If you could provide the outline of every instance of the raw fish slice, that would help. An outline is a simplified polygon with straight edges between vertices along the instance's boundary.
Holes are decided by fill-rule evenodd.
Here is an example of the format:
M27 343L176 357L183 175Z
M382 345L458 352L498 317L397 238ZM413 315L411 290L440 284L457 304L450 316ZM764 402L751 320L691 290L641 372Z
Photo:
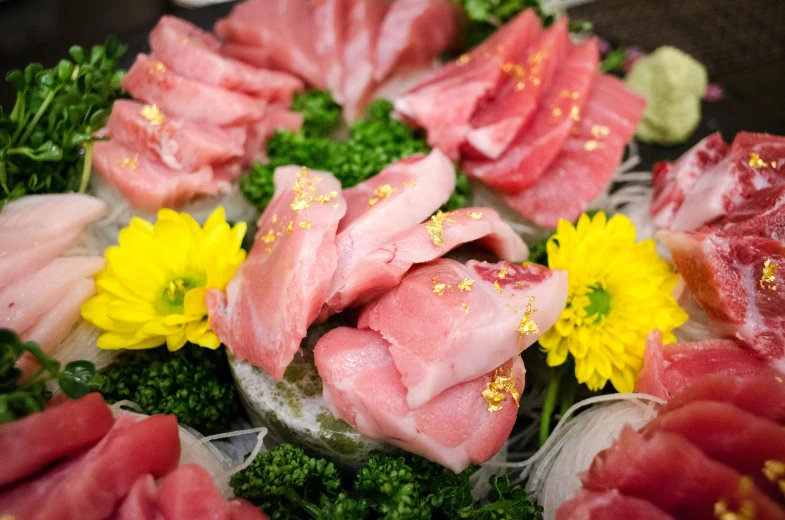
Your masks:
M516 194L504 195L505 202L525 217L545 228L555 229L560 218L574 222L607 187L623 157L627 144L633 136L644 107L644 100L615 78L607 76L598 76L579 122L565 142L562 149L541 177L531 186Z
M601 492L616 489L623 494L637 497L648 501L677 518L688 518L692 520L716 520L715 511L736 513L754 508L756 520L785 519L785 512L755 486L751 479L718 462L713 461L682 437L666 432L657 432L647 438L627 426L622 431L618 440L609 448L601 452L594 460L589 470L580 477L587 490Z
M342 62L342 79L339 91L343 104L343 114L345 119L352 121L362 115L367 104L370 100L373 89L376 85L373 79L375 68L375 60L376 46L382 23L390 4L384 1L372 0L352 0L346 21Z
M739 132L733 142L727 154L722 161L702 174L686 195L684 202L673 218L670 229L677 231L692 231L713 220L726 214L736 207L755 197L760 190L785 184L785 137Z
M313 3L308 0L250 0L236 4L228 17L221 20L215 25L215 31L218 37L227 42L259 47L263 48L263 56L258 60L263 63L274 64L275 70L285 70L297 75L316 88L326 88L326 76L325 65L315 47L314 40L316 25L313 19Z
M116 141L101 141L94 144L93 165L104 181L116 187L125 199L138 210L149 212L154 212L164 207L178 209L200 196L217 194L220 187L213 177L213 171L209 166L205 166L193 172L176 171L135 152Z
M174 416L158 415L139 421L129 416L119 417L114 426L98 444L80 455L72 457L33 479L24 481L14 486L0 490L0 512L18 519L43 518L50 520L102 520L108 518L131 489L139 477L149 474L156 478L162 477L177 466L180 454L180 444L177 423Z
M397 236L422 222L448 200L455 186L455 174L453 165L440 151L434 150L427 157L415 156L396 162L386 167L383 171L360 184L343 192L347 205L347 213L340 223L336 243L338 255L338 264L325 305L329 315L339 311L353 302L351 294L345 295L343 289L355 274L364 256L385 245Z
M154 104L166 114L195 122L222 126L239 125L261 120L265 112L266 102L237 92L233 92L220 87L213 86L175 74L164 64L153 57L140 54L122 81L122 87L135 98L148 104Z
M556 520L622 520L626 519L645 520L675 520L671 516L660 510L652 504L644 500L624 495L615 490L601 492L590 492L582 491L575 497L561 505L556 513Z
M283 107L274 105L269 107L262 120L249 126L248 131L248 137L245 143L245 148L242 165L249 166L255 162L267 162L266 148L266 144L269 138L278 130L298 131L302 127L303 121L303 115L298 112L291 111Z
M471 52L445 65L425 79L407 94L394 102L397 111L427 131L428 144L441 150L452 160L458 160L460 146L470 128L469 122L477 107L486 97L492 94L505 77L504 64L512 61L524 51L540 31L540 21L532 9L526 9Z
M470 261L465 265L450 259L440 259L409 271L398 286L364 309L360 319L360 327L378 331L390 345L390 352L406 389L408 406L417 408L452 386L480 377L519 354L555 323L564 308L567 296L567 272L553 270L534 264L523 266L507 262L493 264Z
M665 404L660 413L667 413L694 401L712 401L730 404L740 409L758 416L778 423L785 426L785 385L781 376L768 375L748 375L744 376L716 375L707 376L699 379L683 389Z
M31 276L47 265L74 244L81 231L76 229L40 242L32 246L18 252L10 254L0 254L0 292L22 279Z
M719 132L715 132L698 143L673 163L665 161L656 163L652 171L653 193L653 199L650 208L650 215L655 226L662 228L669 227L676 213L681 207L687 194L695 184L701 175L721 161L727 155L728 147Z
M534 184L543 174L558 154L580 116L591 88L602 76L597 73L599 57L596 40L592 39L578 46L573 46L555 74L552 83L543 96L542 103L527 125L520 130L504 152L496 159L467 159L462 162L461 167L469 175L489 185L509 193L516 193Z
M635 387L635 391L669 399L694 381L708 375L723 375L738 376L768 374L773 375L773 371L733 340L710 340L692 343L679 343L663 345L661 331L655 330L649 335L644 355L644 363Z
M105 267L105 259L101 257L65 257L53 260L50 264L25 278L10 285L0 292L0 328L7 328L22 333L34 325L38 319L61 302L73 291L77 288L77 284L87 278L91 277Z
M732 468L741 474L751 476L759 489L769 494L770 498L776 501L785 502L785 496L778 486L778 482L781 478L785 488L785 475L778 476L766 475L766 469L774 460L785 464L785 430L775 422L758 417L727 403L695 401L659 416L645 426L642 431L646 436L659 431L667 431L681 436L700 449L707 456Z
M230 520L270 520L268 516L264 514L261 510L250 503L242 499L229 499L230 511Z
M528 256L528 249L522 240L507 223L503 222L496 212L487 208L466 208L436 217L437 224L432 220L409 229L383 245L359 259L344 281L339 303L329 303L335 309L356 306L371 302L397 286L412 266L437 259L463 244L476 241L493 251L500 259L522 263ZM435 243L430 229L441 228L441 244Z
M730 336L737 339L760 358L780 372L785 372L785 264L785 242L766 238L741 236L722 237L714 234L680 233L661 231L659 237L672 253L674 262L694 297L717 327Z
M174 170L195 171L202 167L240 157L244 154L246 139L246 130L242 128L226 129L169 117L156 107L129 100L119 100L114 103L107 127L112 140L119 142L133 150L148 151L165 165Z
M177 74L198 81L230 90L242 92L271 103L290 104L294 93L303 89L304 85L298 78L286 73L255 68L243 63L220 55L220 43L215 37L184 20L170 16L163 16L149 36L152 53Z
M346 29L345 24L348 17L352 0L316 0L313 9L313 22L315 26L315 49L320 58L325 72L325 85L338 103L344 103L340 92L343 73L342 59L344 50Z
M381 83L397 69L420 69L433 63L443 51L451 47L456 41L462 25L461 15L455 4L447 0L400 0L391 4L382 24L376 46L376 67L373 77L376 82Z
M308 329L317 317L327 294L337 263L335 239L338 223L346 211L346 204L341 194L340 183L329 173L311 171L306 168L288 166L275 170L275 196L259 220L256 240L248 257L228 286L225 295L219 291L208 291L207 301L212 329L239 360L246 359L255 366L262 366L279 381L296 353Z
M518 57L516 63L510 63L507 77L494 95L477 109L470 122L471 128L466 137L466 145L462 150L465 154L493 159L497 159L508 147L518 133L526 124L539 106L540 97L549 85L558 66L562 63L570 45L566 17L556 22L530 46L526 53Z
M281 71L280 66L274 62L270 53L270 49L256 45L249 45L233 42L225 42L220 51L221 55L247 64L257 68Z
M157 505L157 498L158 494L154 478L150 474L142 476L138 479L129 492L118 509L112 517L112 520L166 520L159 511Z
M781 240L785 240L785 184L779 186L762 190L738 206L733 208L727 215L710 223L708 227L701 230L707 232L714 230L721 234L728 235L753 235Z
M232 520L231 506L223 497L206 469L196 464L190 464L178 468L163 478L159 487L158 507L166 520ZM260 512L256 518L263 518Z
M100 394L93 393L77 400L68 400L63 403L7 424L0 425L0 458L3 462L3 470L0 474L0 488L29 476L46 466L60 459L71 455L99 441L112 427L114 420L111 411Z
M334 415L349 423L364 436L383 440L459 472L471 464L485 462L499 451L508 437L517 416L517 406L510 394L504 391L500 410L491 413L482 394L495 376L493 371L469 382L454 386L423 406L413 410L406 402L406 391L388 349L389 345L377 332L343 327L329 332L318 341L315 350L315 363L324 384L323 390L326 403ZM499 368L499 374L514 377L514 388L519 394L523 392L525 371L521 358L517 356Z

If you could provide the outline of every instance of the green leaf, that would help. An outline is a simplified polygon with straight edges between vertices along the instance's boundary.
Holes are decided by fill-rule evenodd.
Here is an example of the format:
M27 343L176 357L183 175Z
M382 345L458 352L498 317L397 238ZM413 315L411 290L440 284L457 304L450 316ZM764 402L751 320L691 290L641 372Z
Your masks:
M83 48L77 45L73 45L69 50L69 53L76 63L80 65L84 63L86 59L86 55Z
M19 70L12 70L7 73L6 77L6 81L13 86L16 91L20 92L24 90L26 85L25 76L23 72Z
M93 363L86 361L74 361L67 364L59 377L59 383L60 387L65 394L74 399L80 398L91 392L99 391L104 382L104 378L101 374L97 373Z

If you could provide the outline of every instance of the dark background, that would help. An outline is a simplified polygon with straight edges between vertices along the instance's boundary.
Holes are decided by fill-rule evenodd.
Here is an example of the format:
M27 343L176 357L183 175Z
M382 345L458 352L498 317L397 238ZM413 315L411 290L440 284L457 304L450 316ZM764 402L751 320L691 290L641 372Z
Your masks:
M701 126L689 143L676 148L651 150L655 156L644 158L675 157L698 139L718 129L730 140L740 130L785 134L785 0L598 0L570 11L572 17L588 19L594 23L596 33L617 44L636 46L647 52L666 44L678 46L708 66L710 81L721 84L729 93L728 99L715 103L704 103L704 115ZM48 67L67 55L68 48L74 44L86 46L102 42L108 34L114 34L131 47L123 65L129 66L135 53L147 51L146 36L160 16L167 13L181 16L207 29L230 10L231 3L192 10L180 8L166 0L0 0L0 74L38 60ZM10 110L14 97L12 89L0 80L0 105Z

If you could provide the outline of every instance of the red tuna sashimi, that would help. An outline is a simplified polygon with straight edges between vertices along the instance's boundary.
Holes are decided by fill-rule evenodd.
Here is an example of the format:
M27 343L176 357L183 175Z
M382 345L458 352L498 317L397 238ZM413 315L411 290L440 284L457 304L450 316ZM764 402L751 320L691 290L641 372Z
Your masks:
M308 328L318 316L337 265L335 238L338 223L346 211L346 203L342 196L340 183L329 173L311 171L306 168L291 166L275 170L275 195L258 222L258 231L254 245L248 257L228 286L225 295L219 291L209 291L207 300L212 328L238 359L246 359L255 366L262 366L279 381L299 348Z
M103 269L106 263L103 257L75 257L56 258L48 265L36 272L8 286L0 292L0 328L8 328L20 334L32 327L40 317L44 315L74 289L78 283L92 276Z
M470 128L469 122L477 107L486 97L491 95L505 78L504 65L511 62L524 51L540 31L540 22L533 10L529 9L521 13L475 49L442 67L427 77L411 91L395 101L395 110L427 130L428 144L443 151L451 160L458 160L460 146Z
M785 137L740 132L733 141L724 160L701 175L687 194L681 207L674 217L669 229L680 231L692 231L713 220L722 216L751 198L755 198L760 190L780 185L785 183Z
M487 461L501 448L508 437L517 416L517 407L513 397L506 392L500 394L504 399L499 410L491 413L482 393L497 375L493 371L471 381L454 386L419 408L411 410L406 400L406 391L388 349L389 345L377 332L343 327L329 332L318 341L314 352L317 369L323 380L325 401L334 415L349 423L364 436L383 440L459 472L471 464ZM517 394L523 393L525 370L521 357L516 357L499 368L498 376L512 377Z
M525 217L545 228L555 229L560 219L574 222L607 187L623 157L625 148L634 133L644 108L644 100L612 76L602 75L597 78L580 120L566 141L560 153L539 179L531 186L516 194L504 196L504 201Z
M785 384L782 377L768 374L762 375L733 376L729 375L711 375L699 379L683 389L665 404L660 412L664 414L694 401L710 401L727 403L760 417L785 425Z
M720 463L712 460L682 437L666 432L658 432L646 437L627 426L622 431L618 440L609 448L599 453L588 471L581 476L585 489L602 492L616 489L623 494L637 497L648 501L677 518L688 518L692 520L715 520L715 511L734 513L754 509L756 519L785 519L785 512L757 488L751 479Z
M455 186L455 172L452 163L439 150L433 150L427 157L415 156L391 164L377 175L354 187L343 191L347 206L346 216L341 220L336 241L338 256L338 264L325 304L327 313L332 314L341 310L353 303L352 291L344 295L343 289L356 273L356 269L362 258L388 243L398 235L421 223L448 200Z
M270 53L271 49L256 45L251 45L233 42L225 42L220 51L221 55L250 65L259 68L271 70L282 71L279 65L274 62Z
M518 57L517 61L504 65L510 70L505 80L491 98L478 107L470 122L471 128L466 137L466 145L462 149L464 155L497 159L505 151L521 129L526 125L538 107L542 95L550 83L557 68L562 62L569 48L569 37L566 18L562 18L553 25L532 44L525 54Z
M129 100L118 100L114 104L107 126L112 139L121 143L134 150L148 151L165 165L174 170L194 171L204 166L227 161L233 158L242 156L245 150L246 132L244 128L227 129L168 117L156 106L144 104Z
M358 259L353 269L344 280L341 292L340 305L332 304L336 307L358 306L373 301L397 285L413 265L420 264L442 257L450 251L464 244L475 241L493 251L499 259L522 263L528 256L528 249L523 241L496 212L487 208L466 208L462 210L438 214L425 223L417 225L402 233L380 247Z
M114 420L111 411L100 394L94 393L77 400L69 400L59 405L8 424L0 425L0 458L3 462L3 470L0 474L0 488L30 475L51 463L68 456L99 441L112 427Z
M785 372L785 255L785 242L766 238L739 236L722 237L714 234L680 233L661 231L659 235L666 246L671 250L674 262L694 297L716 325L729 336L734 337L758 356L780 372Z
M709 231L716 230L719 234L734 235L752 235L771 238L779 240L785 240L785 184L779 186L762 190L758 192L752 197L738 206L733 208L727 215L710 223L703 231Z
M350 6L345 28L342 62L342 77L339 97L342 99L344 118L351 121L361 116L370 98L375 85L374 79L376 45L384 17L390 4L387 2L375 0L353 0Z
M661 331L655 330L649 335L644 355L644 363L635 387L635 391L657 396L667 400L692 383L704 376L717 374L737 376L767 374L774 374L766 365L732 340L710 340L692 343L679 343L663 345Z
M555 74L551 84L543 96L542 103L527 125L519 131L504 152L496 159L467 159L462 162L462 169L469 175L489 185L510 193L516 193L532 185L545 171L558 154L580 115L591 88L601 76L596 72L599 58L596 40L592 39L578 46L573 46Z
M111 520L165 520L161 515L158 509L157 504L158 493L156 487L155 480L152 475L144 475L137 480L120 506L111 518Z
M436 60L442 52L451 47L457 40L462 23L460 12L456 5L448 0L403 0L392 3L383 21L376 46L376 67L373 77L376 82L382 82L397 69L418 69L428 66Z
M326 88L325 64L320 61L321 57L315 47L314 38L316 27L313 17L314 11L313 3L308 0L249 0L236 4L228 18L221 19L215 26L216 35L223 40L230 43L238 43L263 49L263 54L257 62L268 65L272 63L276 69L288 71L302 78L316 88Z
M82 454L65 461L37 477L0 491L0 515L9 515L17 519L42 518L49 520L102 520L109 517L131 489L139 477L149 474L156 478L160 478L176 467L180 457L180 442L176 418L160 415L139 421L129 416L119 417L114 426L98 444Z
M93 166L105 182L115 187L130 204L141 211L154 212L164 207L178 209L200 196L217 194L219 190L210 167L205 166L193 172L176 171L146 157L115 141L101 141L94 144Z
M341 104L343 100L340 94L343 71L342 59L344 50L346 29L345 25L351 5L351 0L316 0L313 10L313 22L315 26L315 49L319 56L324 72L324 82L336 101Z
M629 519L642 520L673 520L672 516L662 511L649 502L638 498L624 495L615 490L600 492L590 492L582 491L575 497L561 505L556 513L556 520L625 520Z
M758 487L776 501L785 501L785 497L778 487L778 482L781 478L785 487L785 474L775 476L766 470L777 460L781 464L785 462L785 430L775 422L758 417L726 403L696 401L687 404L668 413L661 414L642 429L645 436L658 431L667 431L683 437L711 458L732 468L741 474L751 476Z
M243 92L271 103L290 104L294 93L303 89L304 85L298 78L286 73L255 68L241 62L219 55L220 43L215 37L184 20L170 16L163 16L150 35L150 42L152 53L177 74L208 84Z
M360 318L360 326L377 331L391 344L390 353L408 391L407 402L413 409L423 405L448 388L479 377L519 354L555 323L564 308L567 296L567 273L532 264L523 266L507 262L493 264L470 261L465 265L453 260L441 259L411 270L398 286L367 307Z
M686 196L701 175L721 161L727 155L728 147L719 132L715 132L698 143L673 163L665 161L656 163L652 171L653 193L653 199L650 208L650 215L655 226L662 228L669 227L677 211L681 208Z
M166 114L201 123L206 123L219 126L240 125L261 120L265 113L266 102L241 93L210 85L175 74L163 62L140 53L122 82L122 87L136 99L155 105Z

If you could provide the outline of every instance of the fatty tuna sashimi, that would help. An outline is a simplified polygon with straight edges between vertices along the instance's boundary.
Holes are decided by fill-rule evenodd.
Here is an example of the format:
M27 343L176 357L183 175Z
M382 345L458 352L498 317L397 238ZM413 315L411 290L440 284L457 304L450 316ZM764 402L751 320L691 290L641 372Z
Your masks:
M360 184L343 192L347 205L347 214L340 222L336 243L338 255L338 265L325 304L327 313L332 314L345 308L354 301L351 281L364 257L390 242L397 236L422 222L448 200L455 186L455 172L452 163L439 150L434 150L427 157L415 156L396 162L386 167L383 171ZM344 288L349 282L349 292L344 295Z
M319 56L324 72L324 81L328 89L339 104L344 102L340 93L343 74L343 67L342 60L344 49L346 33L346 22L352 2L352 0L316 0L313 9L313 22L315 26L315 49Z
M471 128L466 137L466 144L462 149L464 155L496 159L505 151L521 129L526 125L539 106L540 99L543 93L550 84L557 67L562 63L570 45L566 18L562 18L553 25L532 44L525 54L518 57L515 62L503 65L509 71L506 78L492 97L478 107L470 122Z
M615 490L600 492L592 492L582 491L575 497L561 505L556 513L556 520L623 520L627 519L644 520L674 520L672 516L664 512L649 502L638 498L624 495Z
M785 426L785 384L782 377L768 374L762 375L733 376L729 375L715 375L703 377L692 383L679 392L663 406L660 413L666 413L679 408L694 401L709 401L727 403L745 411Z
M32 327L39 319L76 289L78 284L103 269L106 263L104 257L64 257L55 259L48 265L36 272L8 286L0 292L0 328L8 328L20 334Z
M230 520L270 520L268 516L264 514L261 510L245 500L241 499L229 499L230 511Z
M672 253L674 262L692 294L716 326L729 337L734 337L758 357L780 372L785 372L785 254L785 243L777 240L759 237L737 236L722 237L715 234L681 233L661 231L659 237Z
M397 69L419 69L428 66L436 60L441 53L453 46L458 38L462 24L461 13L455 4L448 0L401 0L392 3L383 21L377 42L373 79L380 84Z
M715 132L698 143L673 163L665 161L656 163L652 171L653 199L650 208L650 215L655 226L659 228L665 228L669 227L676 213L681 207L687 194L704 172L718 164L727 155L728 147L719 132Z
M165 520L159 511L157 505L158 494L154 477L148 474L141 477L136 481L128 494L110 520Z
M237 359L262 367L279 380L297 352L309 326L315 321L325 300L337 263L335 237L339 222L346 212L346 204L341 194L341 185L331 174L288 165L275 171L275 196L259 220L255 243L248 257L228 286L225 294L219 291L208 291L207 301L212 329Z
M105 182L115 187L130 204L141 211L154 212L164 207L178 209L200 196L217 194L219 190L219 184L214 180L212 168L205 166L193 172L176 171L133 151L124 145L111 140L96 142L94 146L93 166Z
M678 343L663 345L661 331L655 330L649 335L644 355L644 363L634 391L657 396L667 400L695 381L707 375L720 375L739 376L769 374L773 376L773 371L756 357L744 349L734 340L710 340L692 343Z
M0 292L20 280L32 275L44 267L74 244L81 231L73 230L40 242L13 254L0 254Z
M530 186L541 177L551 163L555 159L576 123L580 120L582 110L593 84L602 77L597 72L599 57L596 39L592 39L580 45L572 47L566 58L557 70L551 84L543 96L542 103L527 125L519 131L503 153L496 159L466 159L461 164L462 169L469 175L489 185L509 193L516 193Z
M184 20L170 16L163 16L150 35L151 52L166 65L179 75L211 85L245 93L268 102L289 105L295 92L303 89L304 85L298 78L286 73L255 68L241 62L220 55L220 42L211 34L204 31Z
M607 187L623 157L627 144L633 136L644 107L644 99L629 89L620 81L612 76L602 75L597 78L580 120L564 143L563 148L541 177L531 186L516 194L504 195L505 202L525 217L545 228L555 229L560 219L574 222Z
M785 137L740 132L733 141L727 154L723 160L700 176L687 194L681 207L676 213L669 228L676 231L693 231L705 224L728 213L734 208L755 197L760 190L785 184Z
M139 421L129 416L118 418L113 427L99 443L82 454L72 457L33 479L23 481L14 486L0 490L0 515L9 515L17 519L42 518L49 520L102 520L109 517L132 488L139 477L149 474L158 479L177 467L180 454L180 442L176 419L172 416L158 415Z
M719 234L730 235L751 235L765 237L780 240L785 240L785 183L779 186L762 190L746 201L730 210L728 214L719 219L712 222L701 231L709 231L716 230Z
M148 105L130 100L119 100L114 103L107 127L112 140L118 141L132 150L147 151L166 166L174 170L195 171L202 167L230 160L244 154L247 135L245 128L238 127L229 129L169 117L155 105Z
M289 110L283 106L271 105L267 110L262 120L249 126L247 139L245 143L245 148L241 164L246 167L256 162L267 162L266 145L269 138L278 130L299 131L304 121L303 114ZM235 176L229 176L232 181Z
M540 20L532 9L527 9L518 15L472 51L445 65L429 76L408 93L395 101L395 109L404 116L426 130L428 142L432 147L438 148L452 160L458 160L460 146L470 128L469 122L477 107L484 99L493 94L498 86L505 79L504 64L512 62L521 55L540 31Z
M281 67L272 58L271 53L271 49L257 45L251 45L234 42L225 42L220 50L221 55L252 66L258 68L269 70L282 71Z
M380 247L358 259L353 268L344 279L340 297L340 304L332 303L333 308L345 308L349 306L357 306L371 302L397 286L412 266L440 258L452 250L464 244L475 241L491 250L499 259L522 263L528 256L528 249L524 242L496 212L487 208L466 208L462 210L445 213L438 212L424 223L415 226L400 234Z
M641 430L644 435L650 435L654 432L665 431L679 435L701 450L707 456L736 470L741 474L751 476L758 488L765 492L775 501L785 502L785 496L776 484L780 478L785 478L785 473L774 479L767 475L767 468L777 461L781 464L785 463L785 430L775 422L755 416L727 403L695 401L668 413L661 414Z
M785 511L758 489L750 477L742 475L725 465L710 459L697 448L681 437L667 432L658 432L646 437L628 426L623 429L619 438L611 447L598 454L588 471L581 476L584 487L591 491L603 492L615 489L622 493L648 501L677 518L688 518L692 520L716 520L715 511L722 513L737 513L753 509L757 520L785 518Z
M261 48L264 54L260 57L259 62L267 64L273 63L276 70L284 70L295 74L316 88L326 88L326 72L320 56L315 46L314 35L316 31L316 25L313 19L313 6L310 0L249 0L236 4L228 17L221 20L215 26L216 36L229 43L234 43Z
M556 322L564 307L567 296L567 273L532 264L523 266L507 262L492 264L472 260L465 265L453 260L440 259L409 271L398 286L364 309L360 319L360 327L378 331L390 345L389 349L407 393L408 406L415 408L427 403L443 391L453 386L480 377L519 354L533 343Z
M22 479L56 461L69 456L99 441L112 427L114 420L111 411L100 394L93 393L77 400L68 400L63 403L7 424L0 425L0 458L3 462L3 470L0 474L0 488Z
M387 1L371 0L352 0L346 20L342 61L342 73L341 86L339 90L343 105L343 114L345 119L352 121L362 115L376 84L373 77L376 66L376 47L382 23L390 5Z
M517 356L498 369L468 382L454 386L419 408L413 409L407 404L405 387L389 353L389 344L375 331L343 327L330 331L318 341L314 352L317 369L322 378L325 401L334 415L344 420L365 436L383 440L459 472L471 464L485 462L501 449L508 437L517 416L517 395L509 393L511 388L519 395L523 392L525 371L521 358ZM494 379L501 383L493 402L499 404L499 410L492 412L482 393Z
M122 81L122 87L135 98L148 104L155 105L166 114L200 123L220 126L241 125L261 120L265 112L266 102L241 93L210 85L174 73L162 62L153 57L140 54Z

